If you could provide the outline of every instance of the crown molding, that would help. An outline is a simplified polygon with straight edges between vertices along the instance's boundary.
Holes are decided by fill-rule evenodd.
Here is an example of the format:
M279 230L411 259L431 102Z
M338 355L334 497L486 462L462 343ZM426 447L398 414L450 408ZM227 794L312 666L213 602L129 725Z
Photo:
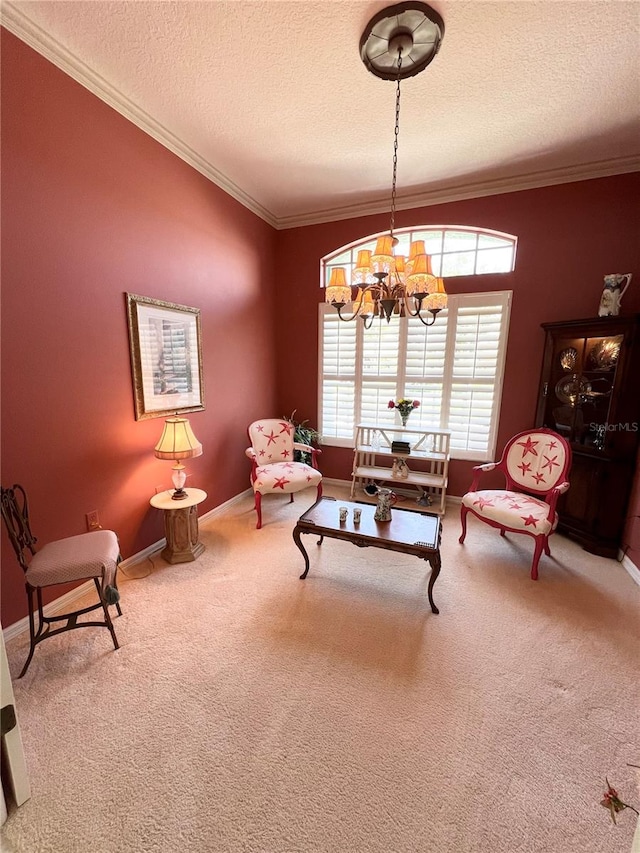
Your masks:
M640 156L630 156L568 167L529 173L518 176L447 186L412 194L397 196L396 210L412 209L501 194L640 171ZM321 210L314 213L277 217L275 227L279 230L389 212L391 201L387 198L336 208Z
M32 21L15 4L3 0L0 12L0 22L8 30L143 131L202 174L221 189L273 227L277 227L277 221L273 214L206 160L187 144L156 120L69 51Z
M389 212L389 197L339 207L292 215L276 216L217 169L167 128L162 125L65 48L31 20L12 2L1 0L0 23L8 30L158 142L195 169L233 198L277 230L331 222ZM601 161L558 169L527 173L517 176L447 186L399 196L396 203L396 210L417 208L494 195L633 172L640 171L640 157L632 156Z

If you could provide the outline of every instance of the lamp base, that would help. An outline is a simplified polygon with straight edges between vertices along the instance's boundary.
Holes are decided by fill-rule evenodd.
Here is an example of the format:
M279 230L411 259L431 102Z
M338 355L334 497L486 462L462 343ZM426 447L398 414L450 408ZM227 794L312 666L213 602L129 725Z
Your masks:
M187 498L188 496L183 487L184 487L186 480L186 471L180 460L176 460L175 464L173 467L172 480L175 490L172 496L172 500L182 500Z

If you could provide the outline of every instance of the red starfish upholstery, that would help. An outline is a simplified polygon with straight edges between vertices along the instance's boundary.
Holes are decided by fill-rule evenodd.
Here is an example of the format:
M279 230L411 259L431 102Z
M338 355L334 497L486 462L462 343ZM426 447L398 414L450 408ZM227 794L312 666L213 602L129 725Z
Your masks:
M258 529L262 527L261 499L264 494L290 494L293 501L293 493L312 486L317 487L317 498L322 496L322 475L317 468L317 455L321 453L319 449L294 441L295 426L286 420L276 419L262 419L249 425L248 434L251 445L245 452L252 463L250 478L254 494ZM301 462L294 461L294 449L311 454L311 465Z
M571 448L564 438L551 430L540 428L518 434L507 443L500 461L474 467L474 477L469 491L462 497L461 516L462 532L459 541L463 544L466 534L467 515L469 511L480 520L500 530L502 537L507 532L528 534L534 538L535 546L530 578L537 581L539 560L543 551L550 556L549 537L555 530L558 522L556 507L559 496L569 489L568 475L571 465ZM481 474L498 469L504 476L507 486L503 489L477 490Z

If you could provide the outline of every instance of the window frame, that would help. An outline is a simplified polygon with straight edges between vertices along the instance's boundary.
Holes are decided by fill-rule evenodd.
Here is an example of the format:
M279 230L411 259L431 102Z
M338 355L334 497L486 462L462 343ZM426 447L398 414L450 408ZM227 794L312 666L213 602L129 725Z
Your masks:
M450 294L447 312L447 335L444 352L440 422L430 424L435 428L448 429L447 419L452 397L451 393L454 380L454 365L455 343L460 308L475 306L479 308L499 303L503 317L497 349L495 381L493 387L494 398L486 452L451 447L451 458L464 460L484 462L495 458L497 438L501 407L513 291L509 290L458 294ZM353 433L351 438L323 437L324 358L324 317L336 312L328 303L320 303L318 321L318 429L322 437L322 443L328 446L353 448L356 428L361 420L359 410L364 380L362 369L363 335L362 321L358 318L350 322L356 325L354 387ZM399 346L404 355L403 365L395 377L396 391L393 398L404 395L404 385L412 381L406 378L406 343L408 339L408 318L393 317L391 323L401 323ZM376 318L375 323L386 321Z
M489 229L470 226L444 225L414 226L395 230L394 235L408 244L414 240L428 240L427 235L440 234L440 252L432 252L427 246L427 253L431 256L434 274L449 278L474 275L497 275L508 274L514 271L516 259L518 238L514 235ZM324 290L329 280L331 269L337 266L346 267L347 282L351 282L351 274L356 262L357 251L369 246L373 249L376 239L389 233L388 229L352 242L326 255L321 259L320 278L320 286ZM472 272L441 272L442 257L452 257L457 254L467 254L472 249L445 250L446 233L464 233L475 236L475 254ZM512 250L510 270L477 271L478 259L483 252L490 251L499 247L479 247L481 237L493 238L504 242L504 249L510 243ZM346 253L350 253L350 261L335 260Z

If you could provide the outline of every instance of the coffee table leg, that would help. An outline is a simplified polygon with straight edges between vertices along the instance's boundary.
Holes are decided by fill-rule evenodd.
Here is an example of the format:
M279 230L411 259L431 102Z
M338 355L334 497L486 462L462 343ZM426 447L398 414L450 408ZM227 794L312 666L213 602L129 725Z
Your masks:
M441 560L439 550L434 555L428 558L424 558L431 564L432 570L428 585L428 597L433 614L439 614L439 610L434 603L432 595L432 590L436 580L439 575L441 567Z
M297 546L301 552L304 558L305 562L305 569L303 573L300 577L300 579L305 579L308 573L309 569L309 558L307 553L302 544L301 540L300 529L296 526L293 531L293 538Z

